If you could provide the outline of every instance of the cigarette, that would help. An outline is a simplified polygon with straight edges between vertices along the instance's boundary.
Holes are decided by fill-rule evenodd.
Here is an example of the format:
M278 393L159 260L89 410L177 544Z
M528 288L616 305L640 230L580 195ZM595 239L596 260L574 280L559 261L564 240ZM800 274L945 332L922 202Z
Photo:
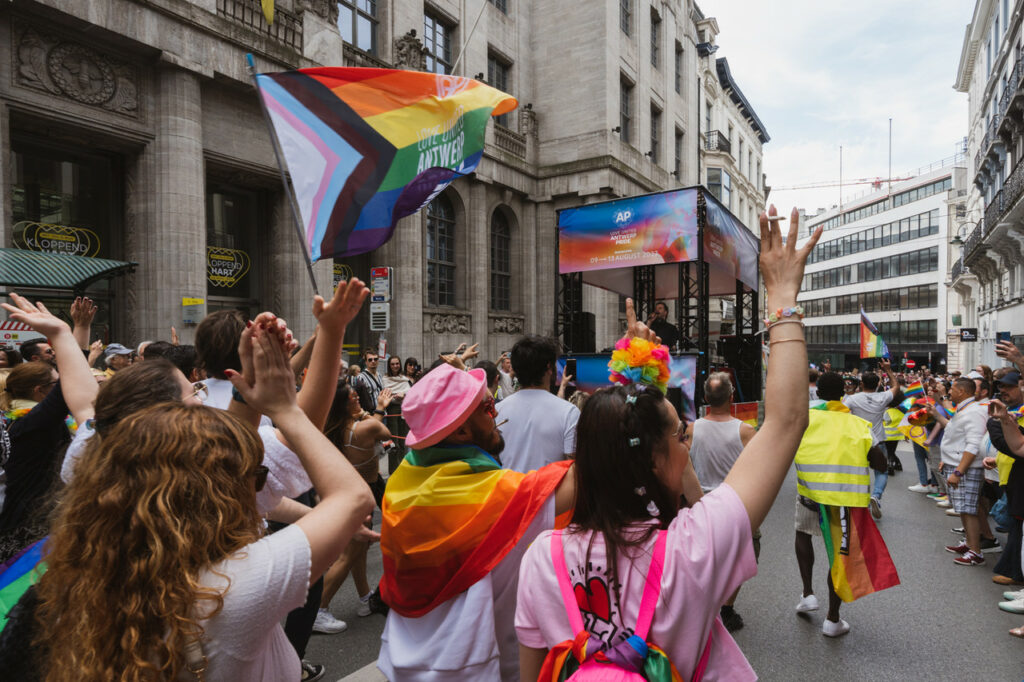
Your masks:
M509 420L510 419L506 419L502 421L495 424L495 427L498 427L508 422Z
M774 216L770 215L768 215L766 220L773 221L785 220L787 219L783 216L779 215Z

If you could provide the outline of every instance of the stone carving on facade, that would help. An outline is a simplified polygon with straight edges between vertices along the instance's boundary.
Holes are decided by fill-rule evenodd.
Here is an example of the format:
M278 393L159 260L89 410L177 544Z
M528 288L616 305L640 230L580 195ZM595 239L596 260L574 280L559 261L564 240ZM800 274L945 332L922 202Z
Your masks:
M523 333L524 325L524 319L517 317L496 317L491 319L491 333L501 333L518 335Z
M113 112L134 116L138 116L138 70L130 64L110 58L84 45L41 33L32 28L22 27L16 30L17 81L21 85L63 96L87 105L98 106Z
M300 9L312 12L333 25L336 25L339 17L339 11L337 2L330 0L301 0L299 4Z
M394 58L395 68L399 69L426 70L426 50L421 42L416 36L416 30L412 29L407 33L394 41Z
M470 316L466 315L448 314L433 314L430 318L430 331L434 333L463 334L468 334L471 330L471 323Z
M536 113L529 104L520 107L518 111L519 117L519 133L525 136L537 136L537 126Z

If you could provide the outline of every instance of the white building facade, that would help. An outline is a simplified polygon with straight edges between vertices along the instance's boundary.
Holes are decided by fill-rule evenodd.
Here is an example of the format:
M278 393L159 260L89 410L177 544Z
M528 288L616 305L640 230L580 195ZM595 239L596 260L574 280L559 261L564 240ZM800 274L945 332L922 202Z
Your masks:
M1024 153L1024 71L1022 23L1023 2L1007 0L977 0L970 25L966 29L954 88L969 95L968 145L971 188L965 218L954 236L963 248L951 266L950 279L963 329L977 332L977 342L962 344L960 353L964 367L1004 364L993 351L998 333L1009 333L1018 347L1024 347L1024 164L1019 163Z
M947 364L947 295L945 283L949 256L948 240L950 207L957 203L957 186L965 181L962 155L951 164L875 191L838 208L807 217L803 239L821 225L825 232L809 258L798 302L804 307L809 360L817 365L827 360L838 370L865 366L859 356L861 308L877 327L896 365L906 359L940 372Z

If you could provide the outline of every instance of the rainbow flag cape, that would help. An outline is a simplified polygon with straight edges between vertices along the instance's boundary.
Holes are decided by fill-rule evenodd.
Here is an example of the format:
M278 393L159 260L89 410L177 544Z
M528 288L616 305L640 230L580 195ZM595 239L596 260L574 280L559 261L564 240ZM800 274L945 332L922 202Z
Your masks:
M44 551L44 543L47 538L43 538L18 553L0 566L0 632L6 626L8 614L28 588L35 583L46 570L46 566L43 561Z
M384 571L381 587L383 599L395 611L407 617L418 617L467 589L491 571L519 541L534 518L568 471L570 461L557 462L527 474L502 469L493 457L475 446L451 447L436 446L419 450L411 450L388 480L382 507L381 545Z
M291 177L303 225L305 244L310 260L360 254L377 248L389 239L398 220L419 210L456 178L473 172L482 157L487 120L515 109L517 101L507 94L471 79L423 72L368 68L311 68L294 71L256 75L256 81Z
M903 392L906 397L911 398L919 396L924 396L925 392L922 384L920 380L918 380L907 386L907 387Z
M899 577L887 548L867 508L851 508L820 505L820 523L831 568L830 572L837 595L845 602L850 602L864 596L899 584Z
M860 326L860 358L867 358L876 357L889 358L889 351L884 341L879 335L877 329L869 319L861 307L860 312L861 319Z

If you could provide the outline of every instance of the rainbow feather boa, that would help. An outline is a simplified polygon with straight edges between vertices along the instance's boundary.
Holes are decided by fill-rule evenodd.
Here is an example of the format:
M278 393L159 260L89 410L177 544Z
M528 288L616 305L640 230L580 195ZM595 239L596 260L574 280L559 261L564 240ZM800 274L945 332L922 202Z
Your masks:
M622 338L617 342L608 365L610 373L609 381L625 385L632 384L641 384L657 387L662 393L666 392L670 375L668 346L658 345L637 337L629 339Z

